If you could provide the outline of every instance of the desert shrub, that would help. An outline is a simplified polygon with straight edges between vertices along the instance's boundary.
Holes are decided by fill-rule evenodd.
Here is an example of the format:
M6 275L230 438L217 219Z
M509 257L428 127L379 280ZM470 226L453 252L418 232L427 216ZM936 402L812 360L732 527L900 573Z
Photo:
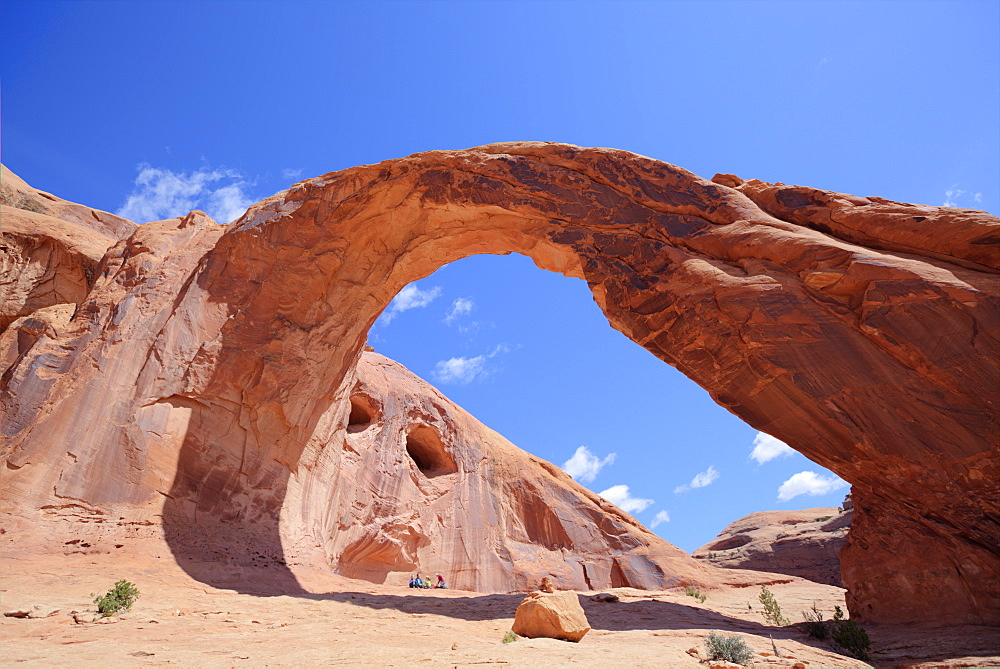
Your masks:
M703 604L708 597L702 593L697 589L691 586L685 586L685 594L694 598L699 599Z
M140 591L136 588L134 584L124 580L119 580L108 592L103 595L90 594L94 598L93 602L97 605L98 611L104 616L111 616L120 611L125 610L130 610L133 605L140 595Z
M829 625L825 620L821 612L817 607L814 601L812 608L807 611L803 611L803 615L805 622L801 624L802 629L812 637L821 640L826 639L829 635Z
M866 661L870 659L870 649L871 645L869 637L865 629L850 619L838 622L833 628L831 635L834 642L850 655L858 659Z
M759 599L764 608L764 616L766 621L771 624L780 626L789 624L788 620L784 618L781 612L780 607L773 595L768 589L766 585L762 585L761 591Z
M833 517L831 516L825 516L817 518L816 518L814 522L824 522L829 520Z
M744 640L737 636L725 636L711 631L705 641L706 647L711 659L728 661L740 664L747 664L752 658L753 654Z
M516 642L520 637L512 631L508 631L505 635L503 639L503 643L507 644L509 643Z

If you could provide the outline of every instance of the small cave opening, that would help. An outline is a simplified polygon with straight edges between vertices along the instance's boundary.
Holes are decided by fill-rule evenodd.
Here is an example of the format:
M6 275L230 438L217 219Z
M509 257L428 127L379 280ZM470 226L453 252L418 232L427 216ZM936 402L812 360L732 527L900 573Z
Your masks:
M406 437L406 451L422 473L429 477L433 477L457 472L457 465L454 459L446 449L442 440L437 431L427 425L418 425L410 430Z
M379 411L377 402L372 398L364 394L357 393L351 396L350 401L350 410L347 428L347 432L359 432L364 430L370 426L379 416Z

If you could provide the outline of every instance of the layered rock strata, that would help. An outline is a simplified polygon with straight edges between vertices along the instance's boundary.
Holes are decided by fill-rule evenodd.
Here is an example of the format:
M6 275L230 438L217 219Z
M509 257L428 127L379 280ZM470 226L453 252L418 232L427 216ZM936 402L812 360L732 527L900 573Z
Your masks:
M324 175L254 205L240 220L222 229L197 217L145 225L104 255L93 286L65 330L39 336L3 376L4 504L35 508L73 498L97 505L142 504L163 495L163 530L175 553L208 546L233 558L280 557L285 547L318 556L328 521L321 504L339 483L315 464L347 428L342 414L368 329L399 289L445 263L476 253L524 253L542 268L586 279L611 325L706 388L718 403L854 484L855 521L841 558L850 611L860 621L994 621L1000 612L1000 460L997 456L999 222L983 212L919 206L722 177L710 182L677 167L622 151L540 143L511 143L460 151L438 151Z

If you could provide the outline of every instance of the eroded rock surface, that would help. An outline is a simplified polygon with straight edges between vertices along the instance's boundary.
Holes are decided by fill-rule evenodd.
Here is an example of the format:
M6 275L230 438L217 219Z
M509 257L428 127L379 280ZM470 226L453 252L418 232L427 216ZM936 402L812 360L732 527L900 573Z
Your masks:
M833 507L819 507L802 510L786 511L768 511L752 513L726 526L717 537L692 553L694 557L716 566L727 568L756 570L794 575L819 583L842 587L839 552L845 543L853 512Z
M673 166L623 151L541 143L516 143L423 154L323 175L257 204L240 220L224 228L197 216L144 225L109 249L68 327L50 329L22 348L4 375L0 506L13 512L80 505L86 514L145 508L184 567L198 577L213 554L235 563L288 565L328 560L329 500L338 483L326 463L348 435L347 408L367 330L399 289L448 262L477 253L525 253L541 267L587 280L610 324L703 386L723 406L854 484L855 520L841 558L850 611L857 620L991 622L1000 614L1000 462L997 457L998 309L996 218L981 212L909 205L722 177L716 184Z

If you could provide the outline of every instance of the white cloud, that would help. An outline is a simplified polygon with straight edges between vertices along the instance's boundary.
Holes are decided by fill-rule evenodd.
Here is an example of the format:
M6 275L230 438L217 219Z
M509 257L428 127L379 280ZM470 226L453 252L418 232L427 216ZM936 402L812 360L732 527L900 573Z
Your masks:
M461 297L454 300L451 308L444 319L445 324L450 325L461 315L470 313L475 307L473 300Z
M674 490L675 494L683 493L691 489L705 487L711 484L718 479L719 474L713 465L703 472L699 473L692 479L690 483L679 486Z
M296 169L286 168L281 171L281 175L283 179L291 180L296 179L302 175L303 169Z
M947 189L945 193L945 199L941 206L952 207L958 206L957 201L959 197L963 195L966 191L958 189L958 184L954 184L951 188Z
M668 511L664 510L660 510L655 516L653 520L649 525L650 529L654 529L661 524L670 522L670 517Z
M847 482L835 475L823 476L812 471L803 471L794 475L781 484L778 491L778 501L787 501L799 495L822 495L847 486Z
M437 362L431 376L439 383L451 383L466 384L478 379L483 379L492 374L494 370L488 366L488 360L493 358L500 354L509 352L510 348L505 344L498 344L491 352L473 357L455 357Z
M976 192L973 197L973 200L978 203L982 203L982 193L980 192Z
M415 283L411 283L402 289L392 300L377 320L377 324L384 326L389 324L398 314L411 309L426 307L441 294L441 288L437 286L422 291Z
M140 223L182 216L194 209L201 209L220 223L228 223L240 217L256 199L248 194L245 189L252 186L235 170L202 168L193 172L177 172L167 169L155 168L147 164L141 164L131 192L116 213L120 216Z
M575 480L586 483L593 481L604 466L613 464L617 453L611 453L602 460L595 455L585 446L581 445L569 459L562 465L562 469Z
M772 436L762 432L758 432L753 441L753 449L749 457L754 460L759 464L763 464L767 462L778 458L790 456L795 451L783 442Z
M599 493L600 496L609 501L628 513L637 513L644 510L653 504L654 500L650 499L632 497L629 490L629 486L620 484L611 487Z
M466 384L479 377L487 376L486 363L486 356L480 355L471 358L457 357L437 362L432 373L433 378L437 381L443 383L451 383Z
M210 204L207 213L220 223L232 222L242 216L255 201L246 195L242 190L241 184L235 183L218 189L211 193L208 199Z

